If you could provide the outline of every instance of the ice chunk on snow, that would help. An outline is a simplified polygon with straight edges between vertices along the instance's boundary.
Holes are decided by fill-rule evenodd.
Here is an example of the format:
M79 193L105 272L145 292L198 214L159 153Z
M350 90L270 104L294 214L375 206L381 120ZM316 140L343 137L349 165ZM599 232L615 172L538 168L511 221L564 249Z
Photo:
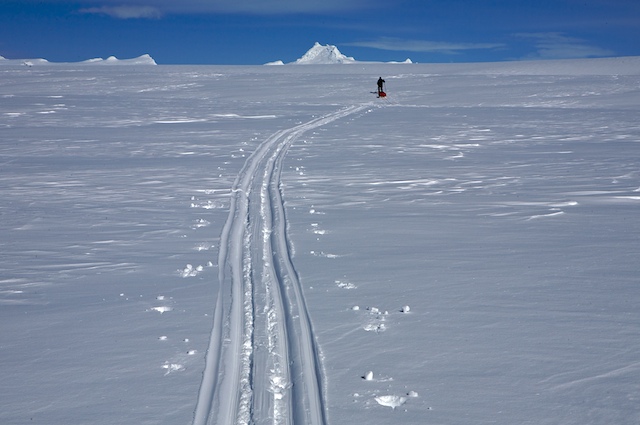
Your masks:
M159 307L154 307L150 310L153 310L161 313L161 314L165 312L172 311L173 308L169 306L157 306Z
M390 395L385 395L381 396L374 397L377 403L383 406L390 407L393 409L402 405L406 402L407 398L402 396Z

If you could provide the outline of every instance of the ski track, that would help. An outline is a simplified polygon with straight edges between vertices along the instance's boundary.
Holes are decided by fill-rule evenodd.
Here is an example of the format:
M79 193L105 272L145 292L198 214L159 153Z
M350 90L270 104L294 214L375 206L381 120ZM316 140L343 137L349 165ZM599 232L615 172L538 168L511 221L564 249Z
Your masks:
M213 327L205 360L205 367L192 425L219 424L291 424L326 425L322 370L314 334L299 280L291 258L287 236L287 221L280 186L282 163L290 145L306 132L368 108L371 104L351 106L276 133L265 140L247 160L233 184L229 215L222 231L218 261L220 289L215 307Z

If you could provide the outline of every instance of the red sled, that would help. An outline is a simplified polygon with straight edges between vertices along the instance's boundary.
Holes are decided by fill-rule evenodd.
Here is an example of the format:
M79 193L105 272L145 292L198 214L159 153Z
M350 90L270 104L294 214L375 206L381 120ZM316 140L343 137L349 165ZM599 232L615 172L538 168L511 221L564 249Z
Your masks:
M386 93L384 91L380 91L378 94L378 97L386 97Z

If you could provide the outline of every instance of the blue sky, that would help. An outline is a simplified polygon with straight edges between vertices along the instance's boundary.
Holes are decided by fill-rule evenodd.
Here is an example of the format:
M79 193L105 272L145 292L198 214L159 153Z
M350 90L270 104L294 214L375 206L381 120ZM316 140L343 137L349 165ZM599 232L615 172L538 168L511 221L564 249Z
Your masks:
M622 56L640 55L640 0L310 0L0 0L0 55L9 58L44 58L54 62L70 62L114 55L123 59L148 53L160 64L260 64L274 60L293 61L301 56L316 42L336 45L342 53L360 60L392 61L410 58L415 62L466 62Z

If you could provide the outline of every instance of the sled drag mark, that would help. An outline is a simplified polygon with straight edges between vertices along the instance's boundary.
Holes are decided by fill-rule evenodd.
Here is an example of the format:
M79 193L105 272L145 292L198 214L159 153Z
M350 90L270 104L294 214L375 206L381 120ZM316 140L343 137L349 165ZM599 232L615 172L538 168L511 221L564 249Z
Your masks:
M311 322L298 276L292 261L287 236L287 219L280 188L282 164L290 145L306 132L363 110L370 105L359 105L346 108L293 127L276 132L260 144L241 169L232 187L229 216L222 230L218 260L218 276L220 287L214 313L214 320L205 361L205 366L192 425L218 424L326 425L326 419L322 378L322 370Z

